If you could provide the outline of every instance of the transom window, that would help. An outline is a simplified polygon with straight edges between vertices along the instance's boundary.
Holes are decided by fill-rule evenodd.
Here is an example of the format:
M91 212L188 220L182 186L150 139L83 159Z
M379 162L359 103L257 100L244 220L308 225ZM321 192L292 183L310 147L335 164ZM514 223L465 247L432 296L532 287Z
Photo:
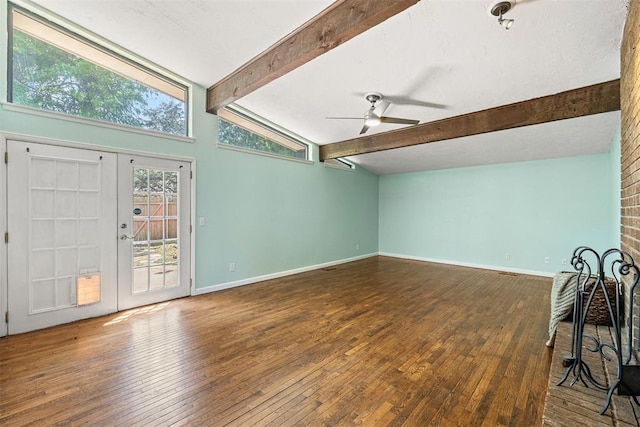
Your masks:
M237 106L229 106L218 111L219 122L218 135L218 143L223 145L232 146L276 156L308 160L308 145L300 141L292 135L270 123Z
M335 159L326 159L324 162L325 166L334 168L347 170L351 170L355 169L355 166L351 163L341 158L337 158Z
M32 13L10 5L11 30L9 40L9 82L8 101L17 104L72 115L176 135L188 136L187 103L188 91L187 87L89 41Z

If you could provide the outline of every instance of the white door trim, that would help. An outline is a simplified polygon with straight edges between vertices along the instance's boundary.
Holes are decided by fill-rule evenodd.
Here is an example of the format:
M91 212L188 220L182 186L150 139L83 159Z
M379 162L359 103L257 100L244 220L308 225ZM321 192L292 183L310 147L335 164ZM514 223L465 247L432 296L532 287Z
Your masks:
M38 136L7 132L0 132L0 137L6 140L10 140L22 142L43 144L57 146L107 152L118 154L128 154L135 155L180 161L184 161L193 163L197 160L192 157L160 153L109 146L97 144L50 138Z
M0 162L0 177L2 177L0 188L0 229L2 241L0 243L0 329L0 337L7 335L8 330L5 315L8 311L8 283L7 254L7 245L4 241L4 235L7 230L7 217L6 196L7 184L6 165L4 161L4 154L7 150L7 138L0 134L0 149L2 154Z

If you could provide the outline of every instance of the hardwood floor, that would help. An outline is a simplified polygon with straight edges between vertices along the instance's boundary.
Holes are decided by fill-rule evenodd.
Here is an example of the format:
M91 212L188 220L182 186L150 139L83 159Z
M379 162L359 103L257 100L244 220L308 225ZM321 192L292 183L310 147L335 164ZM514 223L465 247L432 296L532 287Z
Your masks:
M545 346L551 279L381 257L374 258L219 292L163 303L44 330L0 339L0 425L165 425L250 426L328 425L405 426L540 425L551 355Z

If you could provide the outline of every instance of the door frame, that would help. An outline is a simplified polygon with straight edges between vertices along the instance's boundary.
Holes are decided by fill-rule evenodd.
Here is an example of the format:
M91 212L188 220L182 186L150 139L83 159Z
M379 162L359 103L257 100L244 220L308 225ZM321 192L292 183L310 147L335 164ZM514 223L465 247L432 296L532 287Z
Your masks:
M120 148L89 143L76 142L9 132L0 132L0 149L2 149L2 160L0 160L0 174L3 184L0 185L0 226L1 238L4 239L4 234L7 230L7 215L8 211L6 187L6 165L4 161L4 154L7 149L7 140L14 140L28 143L43 144L55 146L107 152L116 154L123 154L136 155L155 158L187 162L191 164L190 195L190 212L189 219L191 227L190 251L189 276L191 280L190 296L194 296L196 287L195 276L195 250L196 232L195 222L196 214L195 210L196 202L196 158ZM5 321L5 315L8 311L8 259L7 246L4 242L0 242L0 299L0 337L7 335L8 325ZM179 144L185 144L181 141L175 142Z
M8 313L8 259L7 244L0 241L0 332L0 337L6 336L8 332L8 324L6 321L5 314ZM7 213L6 200L7 184L6 165L4 161L4 154L7 150L7 139L4 134L0 134L0 148L2 155L2 159L0 162L0 176L3 177L2 183L0 186L0 230L2 234L2 240L4 240L4 235L7 230Z

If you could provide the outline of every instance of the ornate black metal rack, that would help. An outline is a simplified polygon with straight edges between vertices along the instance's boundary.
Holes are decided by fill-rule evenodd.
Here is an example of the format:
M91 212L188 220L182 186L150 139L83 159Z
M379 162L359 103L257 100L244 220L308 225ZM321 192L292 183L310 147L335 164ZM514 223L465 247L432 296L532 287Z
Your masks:
M562 358L567 370L557 385L561 385L573 374L570 384L572 386L579 380L588 388L586 380L595 387L606 392L606 400L599 414L603 415L610 405L613 393L617 389L619 395L633 396L635 403L640 405L637 397L640 393L640 365L631 363L633 356L633 329L632 324L634 320L633 303L629 304L627 345L623 347L622 338L623 308L625 303L623 298L624 286L622 279L626 277L630 298L633 298L635 288L640 278L640 271L629 254L618 249L609 249L600 256L596 251L583 245L574 251L571 263L577 272L574 304L571 354ZM585 321L597 291L602 291L610 320L613 338L611 343L602 341L598 338L585 333ZM603 384L594 378L591 370L582 357L585 350L599 354L608 361L615 359L617 363L616 377L608 379L609 385ZM605 285L606 271L615 281L615 300L611 301ZM583 343L585 338L592 342L592 347ZM592 268L592 263L597 264L597 268ZM596 260L590 262L591 257Z

